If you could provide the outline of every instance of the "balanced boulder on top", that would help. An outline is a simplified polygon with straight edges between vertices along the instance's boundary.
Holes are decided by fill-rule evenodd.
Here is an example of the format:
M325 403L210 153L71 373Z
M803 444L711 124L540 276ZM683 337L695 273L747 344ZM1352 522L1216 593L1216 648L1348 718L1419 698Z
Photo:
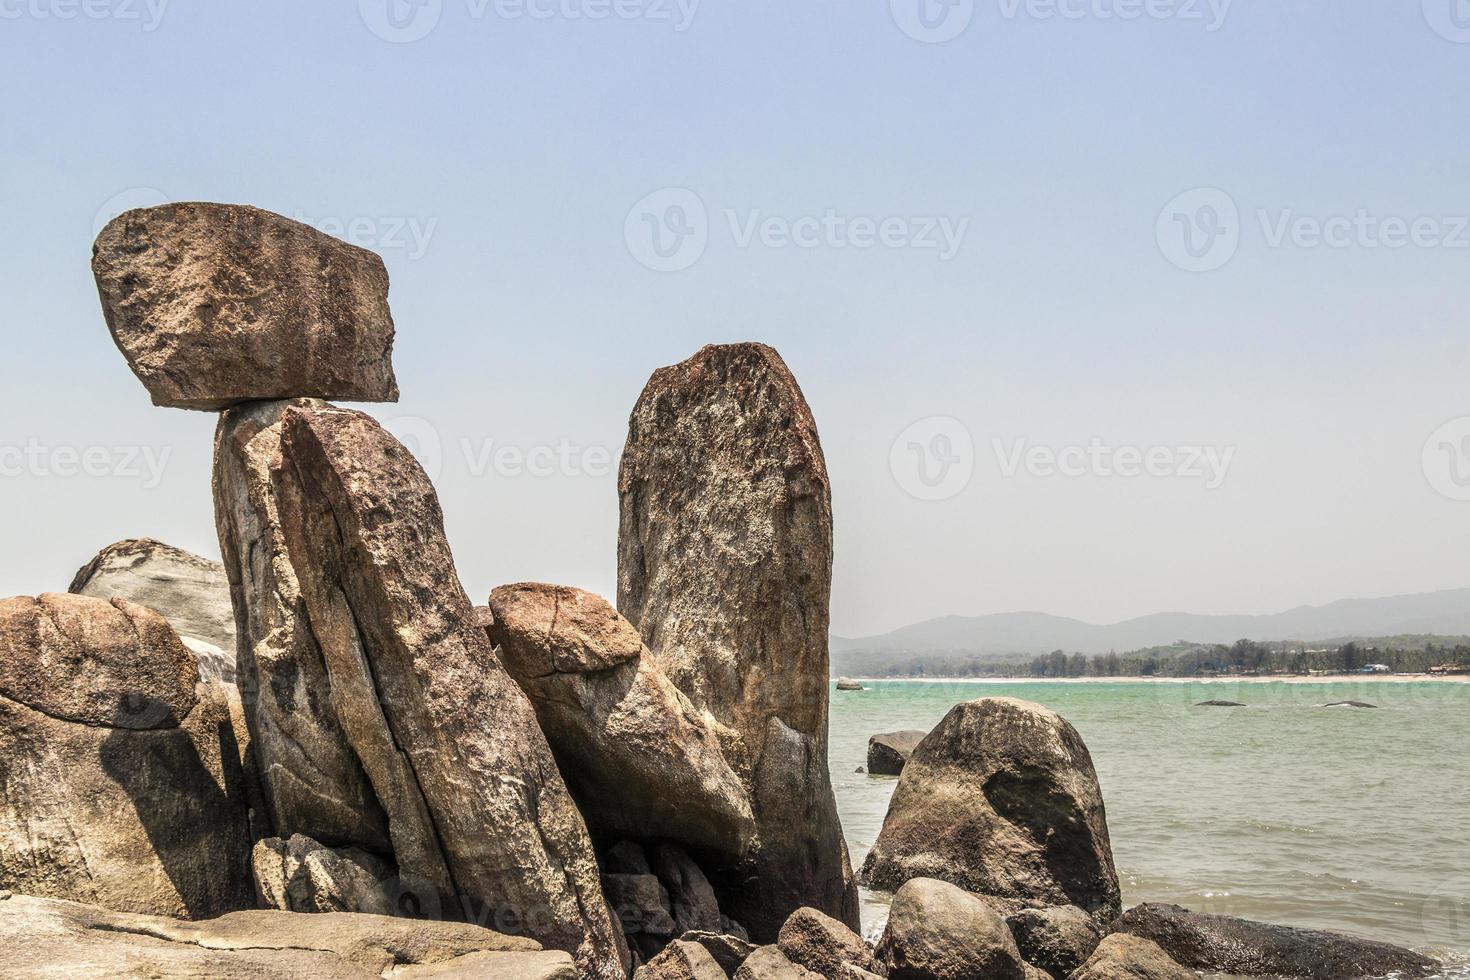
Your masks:
M109 330L121 351L158 406L216 411L247 400L316 397L360 401L397 401L398 392L391 363L394 328L387 302L388 276L378 255L335 239L301 223L253 207L206 203L178 203L126 212L105 226L94 244L92 266Z

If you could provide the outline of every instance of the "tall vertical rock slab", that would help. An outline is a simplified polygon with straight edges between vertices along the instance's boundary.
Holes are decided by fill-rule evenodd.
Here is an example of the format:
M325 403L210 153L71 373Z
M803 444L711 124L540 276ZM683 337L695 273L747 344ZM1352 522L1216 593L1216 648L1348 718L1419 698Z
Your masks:
M353 845L383 854L389 850L387 819L339 725L327 671L287 553L270 469L280 453L282 415L289 405L322 405L305 400L249 403L222 413L216 432L213 481L217 532L234 608L239 688L269 814L262 835L288 838L299 833L330 846Z
M385 809L401 875L436 882L453 893L466 915L506 931L524 932L550 946L573 951L586 977L622 978L618 936L604 895L590 839L526 697L501 667L456 574L434 488L410 452L365 414L327 407L292 407L283 414L277 491L286 546L327 669L341 727Z
M799 907L810 905L857 929L858 902L827 770L828 634L832 551L832 517L829 481L814 419L793 376L774 349L756 343L706 347L681 364L655 371L632 412L620 473L619 609L638 629L668 675L693 703L732 731L724 750L751 791L757 836L748 858L713 875L723 912L744 924L758 941L773 942L784 920Z
M162 616L121 599L51 594L0 600L0 889L102 905L113 910L205 919L253 904L248 868L249 840L243 780L227 707L217 687L201 684L194 659Z

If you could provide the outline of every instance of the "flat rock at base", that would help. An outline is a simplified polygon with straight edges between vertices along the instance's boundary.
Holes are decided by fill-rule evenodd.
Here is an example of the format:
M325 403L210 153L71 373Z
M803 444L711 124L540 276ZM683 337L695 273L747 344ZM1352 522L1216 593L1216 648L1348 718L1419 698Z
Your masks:
M886 966L889 980L970 980L979 976L989 980L1024 980L1023 961L1005 920L987 904L959 888L940 880L917 878L903 885L893 897L887 926L875 954Z
M398 393L391 362L394 328L387 302L388 277L382 260L375 254L326 235L309 226L254 207L205 203L177 203L126 212L106 225L94 244L92 266L108 328L131 368L147 388L155 405L214 411L247 401L310 397L372 402L397 401Z
M345 736L388 816L392 850L401 878L450 895L464 916L513 932L523 930L546 945L573 952L580 970L591 977L621 980L625 976L617 933L601 889L591 841L526 697L502 667L461 585L444 532L442 511L428 477L409 451L367 414L335 408L291 407L284 413L277 484L286 548L331 680L331 696Z
M734 980L820 980L820 976L794 963L776 946L763 946L753 951L734 975Z
M1172 959L1155 943L1138 937L1125 934L1114 934L1103 939L1086 963L1071 975L1071 980L1198 980L1198 976Z
M265 908L296 912L341 912L392 915L397 911L390 883L394 877L394 870L382 860L357 848L331 849L301 835L289 839L271 838L257 842L252 853L252 865L258 898Z
M854 966L867 971L877 970L877 965L872 951L860 936L840 922L814 909L803 908L792 914L779 932L778 947L791 961L829 980L840 980L844 966Z
M595 838L605 840L628 836L673 841L738 858L748 847L754 826L746 790L724 756L716 730L667 677L634 628L606 600L580 589L524 582L496 588L490 596L491 622L487 630L505 668L529 698L571 790Z
M879 775L900 775L904 766L918 745L928 733L924 731L907 730L896 732L877 734L870 737L867 750L867 769L870 774Z
M538 952L482 952L470 953L442 963L394 968L388 975L394 980L498 980L580 980L572 957L564 951L542 951Z
M1184 967L1250 976L1275 975L1330 980L1380 976L1391 973L1406 977L1421 976L1438 968L1434 961L1401 947L1340 934L1259 923L1233 917L1195 913L1174 905L1144 904L1132 908L1115 923L1114 930L1151 940Z
M705 947L695 942L676 940L664 949L660 954L638 968L632 980L727 980L727 973Z
M976 893L1057 905L1077 905L1102 921L1109 921L1120 912L1120 895L1098 779L1086 746L1072 725L1045 707L1012 698L985 698L957 705L917 747L901 774L880 834L863 865L863 880L873 888L892 889L915 877L938 878Z
M1102 936L1102 931L1088 913L1074 905L1052 908L1023 910L1009 916L1007 921L1024 960L1048 973L1057 980L1064 980L1091 956Z
M78 903L15 895L0 902L0 977L30 980L39 977L75 977L81 980L136 980L140 977L207 977L213 980L262 980L266 978L348 980L375 980L392 968L423 964L454 965L458 959L479 955L482 971L493 961L482 958L494 954L517 957L540 956L533 941L501 935L474 925L337 913L307 915L274 911L244 911L200 922L182 922L162 917L118 913ZM493 971L437 974L444 977L517 976ZM576 974L524 974L528 976L570 980Z
M198 660L201 681L235 684L235 624L227 577L222 564L147 538L125 540L109 545L76 573L68 592L105 599L122 598L154 610L166 619Z
M0 600L0 887L56 898L90 902L116 909L181 917L206 917L250 906L248 804L228 706L218 688L199 684L196 662L161 615L123 600L50 594Z
M817 908L854 927L859 923L857 894L831 788L827 747L832 524L830 485L814 419L796 381L775 350L760 344L707 346L688 360L654 372L633 410L619 473L620 510L618 608L639 631L666 674L697 708L717 720L730 733L722 738L726 758L746 784L756 825L755 845L742 860L711 871L722 911L738 919L761 941L772 942L788 915L803 905Z
M726 933L698 932L686 932L679 939L700 944L714 957L724 971L733 975L756 948L744 938Z

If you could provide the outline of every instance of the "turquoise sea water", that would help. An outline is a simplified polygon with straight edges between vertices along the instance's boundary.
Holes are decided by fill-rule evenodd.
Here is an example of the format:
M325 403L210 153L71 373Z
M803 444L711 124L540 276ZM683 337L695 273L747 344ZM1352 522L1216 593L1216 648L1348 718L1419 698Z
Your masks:
M837 803L856 870L878 835L896 779L858 774L871 733L932 728L955 703L985 696L1014 696L1048 706L1073 723L1089 746L1101 783L1125 906L1145 901L1173 902L1193 909L1356 934L1404 945L1447 959L1450 977L1470 976L1470 683L1362 680L1326 682L929 682L867 681L867 691L832 693L830 758ZM888 896L864 893L864 929L881 929ZM1199 708L1195 703L1209 698L1246 702L1247 708ZM1341 699L1378 704L1378 710L1317 707Z

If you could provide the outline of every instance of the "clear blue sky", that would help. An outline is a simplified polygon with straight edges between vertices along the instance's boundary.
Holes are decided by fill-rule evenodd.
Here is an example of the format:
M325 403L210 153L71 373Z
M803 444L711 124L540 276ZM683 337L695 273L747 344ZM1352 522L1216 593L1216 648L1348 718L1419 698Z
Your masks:
M927 9L935 31L965 28L947 43L928 43L911 4L625 0L545 0L536 8L447 0L386 19L382 2L188 2L79 0L0 0L0 68L7 94L0 136L1 447L39 447L40 457L0 475L0 595L64 589L74 569L110 540L148 534L212 555L208 415L153 408L107 336L87 266L96 222L115 202L208 199L356 226L390 266L402 403L369 410L440 445L438 478L462 578L477 602L497 583L533 578L614 591L617 498L613 472L631 406L649 373L711 342L759 338L779 348L807 391L830 459L837 518L834 629L858 635L933 615L1035 609L1105 621L1155 611L1268 612L1300 603L1470 585L1470 504L1437 491L1420 458L1431 432L1470 413L1470 236L1453 219L1470 213L1470 46L1447 1L1194 3L1116 0L1070 0L1067 16L1008 0ZM1098 439L1109 447L1234 447L1228 474L1214 490L1191 476L1005 475L992 440L1061 449ZM705 250L687 268L659 273L639 261L637 201L666 187L690 190L704 210ZM971 480L938 500L918 500L893 444L911 423L936 416L972 439ZM1213 272L1185 272L1165 204L1193 188L1218 188L1239 211L1233 254ZM1428 218L1423 246L1313 245L1310 224L1362 212L1375 220ZM104 475L58 475L57 447L168 451L161 481L130 475L120 452ZM488 441L520 448L569 446L593 476L558 463L543 477L473 462ZM783 241L829 213L846 223L899 218L897 243L858 247L855 227L805 248ZM965 228L955 253L911 246L929 218ZM1309 227L1273 245L1274 227L1303 217ZM391 22L426 35L409 43L383 39ZM1180 213L1204 229L1197 194Z

